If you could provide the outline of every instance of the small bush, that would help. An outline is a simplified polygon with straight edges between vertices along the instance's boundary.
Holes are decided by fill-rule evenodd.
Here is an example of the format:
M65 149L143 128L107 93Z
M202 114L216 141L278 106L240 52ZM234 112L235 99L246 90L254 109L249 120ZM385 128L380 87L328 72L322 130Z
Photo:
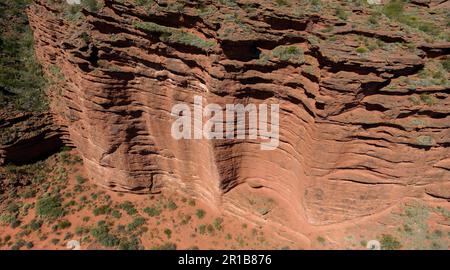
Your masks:
M443 60L442 61L442 65L444 69L448 72L450 72L450 57L448 57Z
M39 230L40 229L42 225L42 221L34 219L30 222L30 228L35 231Z
M321 0L311 0L311 5L315 11L316 11L320 10L321 6L322 5Z
M122 217L122 213L121 215L120 211L116 210L113 210L111 213L111 214L113 217L118 219Z
M0 217L0 224L4 225L11 224L14 220L16 217L14 215L6 214L2 214Z
M153 33L158 35L160 40L164 42L171 43L175 43L182 44L203 49L210 49L218 44L213 41L208 41L201 38L191 33L186 32L178 29L159 25L154 23L148 22L143 22L145 23L140 22L135 24L135 28L145 31Z
M221 218L216 218L213 222L214 228L219 231L221 231L223 228L223 219Z
M71 222L70 222L67 220L63 220L59 222L57 226L59 230L60 229L65 229L70 227L71 226Z
M154 3L154 0L135 0L136 5L141 6L146 6L150 5Z
M106 247L113 247L118 245L119 243L119 239L115 236L111 234L110 235L109 228L104 224L100 224L92 229L91 230L91 235L102 245Z
M9 203L7 207L7 211L12 214L18 213L19 209L19 207L16 203L12 202L13 203Z
M11 247L11 250L19 250L23 247L26 246L26 241L22 240L24 239L20 239L18 240L17 240L15 244Z
M77 183L80 185L84 184L87 180L87 179L79 175L77 175L76 178Z
M154 207L148 207L144 209L144 212L150 216L151 217L159 216L161 213L161 212L158 208Z
M418 136L416 139L418 144L424 146L432 146L433 144L433 140L431 136L427 136L421 135L423 136Z
M384 250L397 250L401 248L401 244L394 236L387 234L383 234L380 242L381 244L381 248Z
M289 4L287 0L276 0L277 5L280 6L287 6Z
M210 235L214 234L215 230L213 225L209 224L208 224L206 228L208 232Z
M361 47L363 46L356 48L356 52L360 54L367 53L368 51L369 50L365 47Z
M404 8L404 1L402 0L391 0L390 2L383 6L383 12L387 17L392 18L398 18L403 14Z
M137 209L136 211L135 207L132 202L128 201L125 201L125 202L119 205L119 206L122 210L127 211L125 212L129 215L133 215L137 213Z
M167 229L164 230L164 234L166 234L167 238L170 239L171 238L172 232L171 230L167 228Z
M189 215L184 215L181 221L181 224L184 225L188 224L191 220L193 218Z
M304 62L304 54L302 49L297 46L278 46L271 52L272 56L279 59L281 61L285 61L293 62L299 64Z
M326 241L324 237L320 236L319 237L318 235L317 240L320 244L324 245Z
M121 239L119 245L119 249L122 250L139 250L140 246L140 242L138 238L136 237L131 237L130 241L126 238Z
M335 15L340 19L345 21L346 19L347 21L348 16L347 12L341 7L337 7L335 10Z
M97 0L82 0L81 3L88 11L95 13L99 11L100 7L99 2L98 4Z
M198 230L201 235L204 235L206 232L206 228L207 226L203 224L202 224L198 226Z
M163 244L159 246L152 248L155 250L176 250L177 248L176 244L174 243L166 243L164 244Z
M196 204L195 200L193 199L189 199L188 201L188 205L191 206L195 206Z
M200 219L201 219L205 216L206 212L202 209L197 209L196 214L196 216Z
M420 97L421 101L429 106L432 106L435 102L433 97L428 94L424 93L420 95Z
M175 202L171 200L170 200L167 205L167 207L169 210L173 210L172 211L177 209L178 208Z
M14 229L15 228L19 227L21 225L21 221L14 216L10 224L10 227Z
M134 231L138 228L144 224L145 224L145 219L141 217L136 217L138 218L134 218L132 222L128 224L127 228L129 232Z
M27 190L22 194L22 198L27 199L35 197L36 193L36 191L34 190Z
M111 211L111 209L109 205L104 205L99 207L98 207L93 210L93 214L96 216L109 214Z

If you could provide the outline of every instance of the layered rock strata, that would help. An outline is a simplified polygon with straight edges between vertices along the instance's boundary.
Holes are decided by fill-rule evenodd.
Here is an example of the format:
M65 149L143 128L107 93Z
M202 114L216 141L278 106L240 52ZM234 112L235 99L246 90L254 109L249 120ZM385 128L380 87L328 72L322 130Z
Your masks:
M432 198L450 201L450 107L448 71L443 68L449 53L450 42L431 39L416 31L409 31L382 15L374 25L369 26L370 11L360 7L348 7L348 18L343 19L305 4L281 7L272 1L258 1L252 4L242 1L188 1L161 1L141 6L129 1L105 0L99 11L93 12L83 9L81 18L73 18L49 1L37 0L28 11L35 38L37 55L51 77L51 67L58 66L62 86L51 91L52 109L56 122L67 130L71 141L79 150L90 178L98 184L115 190L142 193L158 193L166 188L176 189L207 201L213 206L244 215L283 221L294 220L292 224L328 225L378 213L405 198ZM202 96L204 104L280 104L280 146L274 151L262 151L257 140L176 140L171 137L172 107L180 103L193 104L195 94ZM422 9L443 9L433 1L429 7L417 6Z

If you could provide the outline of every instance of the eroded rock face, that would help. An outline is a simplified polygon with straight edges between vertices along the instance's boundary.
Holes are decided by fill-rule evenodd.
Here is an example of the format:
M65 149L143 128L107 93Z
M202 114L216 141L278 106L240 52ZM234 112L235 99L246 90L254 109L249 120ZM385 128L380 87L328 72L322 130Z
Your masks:
M310 6L280 7L272 1L262 1L246 6L243 0L228 6L215 1L202 4L186 1L180 1L141 6L125 1L106 0L100 11L95 13L83 9L84 19L73 20L62 14L61 7L39 0L28 10L35 37L37 55L48 71L54 66L60 67L64 87L51 92L52 110L59 125L67 128L72 143L79 149L90 177L100 185L117 190L143 193L160 191L167 188L180 190L247 218L271 218L291 227L302 225L324 225L378 213L406 197L450 199L450 153L449 88L447 71L433 79L429 75L439 69L449 53L450 43L438 40L431 42L426 36L414 31L407 33L403 27L381 16L373 26L367 20L370 16L368 9L355 7L347 21ZM280 103L280 147L273 151L261 151L259 143L251 140L174 140L170 134L173 118L170 114L172 106L181 102L192 104L195 95L204 96L204 104L265 103ZM302 54L278 56L281 46L300 48Z

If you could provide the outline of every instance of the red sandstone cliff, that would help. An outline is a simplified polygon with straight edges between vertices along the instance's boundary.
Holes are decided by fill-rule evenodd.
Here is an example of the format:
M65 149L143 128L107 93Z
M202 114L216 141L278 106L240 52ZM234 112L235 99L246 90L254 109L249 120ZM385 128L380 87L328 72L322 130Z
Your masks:
M58 67L60 84L51 91L52 111L59 126L69 134L70 140L82 155L86 170L93 181L110 189L142 193L176 189L204 200L213 206L250 219L261 219L270 214L270 219L294 230L299 226L323 225L346 221L380 212L405 198L450 200L450 118L448 71L439 79L425 82L422 75L434 72L449 55L450 45L448 41L432 40L381 17L375 26L368 26L369 10L353 7L348 21L327 12L318 12L308 6L280 7L270 1L260 1L247 7L244 0L230 6L212 1L177 1L159 5L139 6L128 1L104 0L104 6L97 12L82 11L83 19L72 19L64 15L64 7L37 0L28 11L35 38L37 55L51 77L55 75L51 67ZM179 102L192 103L194 95L202 95L205 103L227 104L232 103L280 103L280 147L273 151L261 151L258 143L250 140L205 140L175 141L170 135L171 107ZM301 59L282 59L273 52L281 46L294 46L302 51ZM177 30L187 34L194 42L176 39ZM443 9L432 0L429 7L417 6L426 9Z

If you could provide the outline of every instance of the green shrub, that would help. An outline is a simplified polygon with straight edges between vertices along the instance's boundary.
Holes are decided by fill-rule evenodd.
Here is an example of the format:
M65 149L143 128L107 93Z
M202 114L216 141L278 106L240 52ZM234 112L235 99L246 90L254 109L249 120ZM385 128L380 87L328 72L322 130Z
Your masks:
M148 6L154 3L154 0L135 0L136 5L141 6Z
M30 223L30 228L35 231L39 230L41 227L43 222L39 220L33 219Z
M184 225L188 224L191 220L193 218L189 215L184 215L181 221L181 224Z
M157 209L159 208L153 207L146 207L143 211L151 217L159 216L161 214L161 210Z
M96 216L109 214L111 211L111 209L109 205L104 205L99 207L98 207L93 210L93 214Z
M111 213L111 214L113 217L118 219L122 217L122 216L121 212L117 210L113 210Z
M84 184L87 180L87 179L79 175L77 175L76 178L76 180L79 185Z
M63 216L63 210L61 207L61 200L59 196L53 196L47 195L37 200L36 206L36 213L38 216L53 219Z
M161 41L171 43L177 43L194 47L202 49L210 49L216 45L217 44L213 41L207 41L193 34L187 32L181 31L175 31L171 33L166 33L161 36L160 37Z
M70 227L71 226L71 222L70 222L67 220L63 220L59 222L57 226L58 229L65 229Z
M318 236L316 240L321 244L324 245L326 241L324 237L320 236Z
M210 235L214 234L215 230L213 225L209 224L208 224L206 228L208 232Z
M201 235L204 235L206 232L206 227L208 227L204 224L202 224L198 226L198 230Z
M450 57L448 57L443 60L442 61L442 65L444 69L448 72L450 72Z
M348 16L347 12L341 7L340 6L335 9L335 15L340 19L345 21L346 19L347 21Z
M141 217L137 217L135 218L134 218L132 222L128 224L127 228L130 232L135 230L144 224L145 224L145 219Z
M167 205L167 207L169 210L173 210L172 211L177 209L178 208L175 202L171 200L170 200Z
M15 228L19 227L21 225L21 221L15 216L14 215L12 221L11 219L10 227L14 229Z
M223 219L221 218L216 218L213 222L214 228L219 231L221 231L223 228Z
M5 225L11 224L16 217L13 215L7 214L4 214L0 215L0 224Z
M361 54L369 52L367 51L369 50L365 47L361 47L363 46L356 48L356 52Z
M26 241L22 240L24 239L21 239L17 240L15 244L11 247L11 250L21 250L19 249L26 245Z
M423 136L418 136L416 139L416 140L419 145L426 146L432 146L433 144L433 140L431 136L421 135Z
M171 238L172 232L171 230L167 228L167 229L164 230L164 234L166 234L167 238L170 239Z
M119 205L119 206L122 210L126 211L128 215L133 215L137 213L137 209L136 211L135 207L132 202L128 201L125 201L125 202Z
M401 18L399 17L403 14L404 8L404 0L391 0L390 2L383 6L383 12L387 17L392 18Z
M286 61L293 62L299 64L304 62L304 54L302 49L297 46L279 46L274 49L273 49L271 53L273 57L277 58L282 61Z
M33 248L34 246L35 245L31 242L27 242L25 246L29 249Z
M36 192L37 191L33 190L29 189L31 190L27 190L22 194L22 198L27 199L35 197L36 193Z
M387 234L383 234L380 242L381 244L381 248L384 250L397 250L401 248L401 244L394 236Z
M127 238L123 238L120 240L119 247L120 250L139 250L140 248L140 242L138 238L136 237L131 237L131 238L129 241Z
M97 0L81 0L81 4L89 11L95 13L99 11L100 7L99 2L98 4Z
M420 99L421 101L429 106L435 105L434 104L435 102L433 97L428 94L424 93L423 92L420 96Z
M111 234L110 233L109 228L104 224L98 224L97 227L92 228L91 231L91 235L102 245L106 247L113 247L118 245L119 243L119 239L115 236Z
M277 5L280 6L287 6L289 4L287 0L276 0Z
M81 235L85 233L88 233L89 231L90 230L81 226L77 226L75 230L75 234L80 236Z
M174 243L166 243L164 244L163 244L159 246L152 248L155 250L176 250L177 248L176 244Z
M401 23L402 23L426 33L435 36L440 36L441 30L437 26L430 22L424 21L417 17L409 14L405 14L404 8L406 1L404 0L392 0L383 7L383 13L391 19L396 20Z
M7 211L12 214L18 213L19 209L19 207L16 203L12 202L10 203L9 203L7 207Z
M176 43L190 46L195 47L202 49L210 49L218 44L213 41L208 41L201 38L191 33L186 32L178 29L164 26L160 25L150 22L140 22L135 24L135 27L138 29L153 33L158 34L160 40L164 42L171 43Z
M196 204L195 200L193 199L189 199L188 201L188 205L191 206L195 206Z
M321 10L322 6L321 0L311 0L310 3L311 3L310 8L313 12L319 12Z
M206 212L202 209L197 209L196 212L196 216L200 219L201 219L205 216Z

